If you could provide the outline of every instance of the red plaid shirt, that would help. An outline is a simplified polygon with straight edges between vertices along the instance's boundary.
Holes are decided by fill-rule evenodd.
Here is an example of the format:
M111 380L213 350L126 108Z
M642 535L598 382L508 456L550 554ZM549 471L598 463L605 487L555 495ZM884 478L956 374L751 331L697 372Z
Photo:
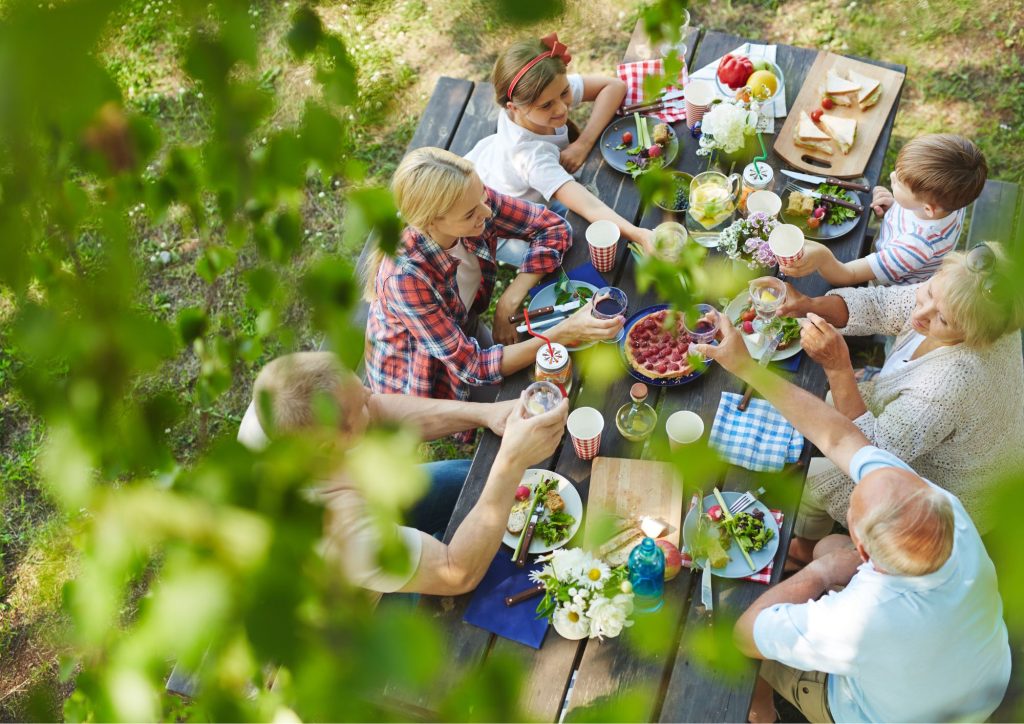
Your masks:
M548 273L555 270L571 244L570 227L560 216L542 206L485 189L493 213L480 236L461 239L468 251L479 258L482 280L471 308L467 309L460 298L455 277L459 262L428 237L410 227L404 229L397 256L385 258L377 273L375 285L377 299L370 304L366 335L366 369L371 389L377 393L396 393L440 399L468 399L469 387L501 382L502 345L482 350L476 340L467 335L464 328L472 315L486 311L493 293L496 274L495 252L500 238L522 238L531 244L520 271L528 273Z

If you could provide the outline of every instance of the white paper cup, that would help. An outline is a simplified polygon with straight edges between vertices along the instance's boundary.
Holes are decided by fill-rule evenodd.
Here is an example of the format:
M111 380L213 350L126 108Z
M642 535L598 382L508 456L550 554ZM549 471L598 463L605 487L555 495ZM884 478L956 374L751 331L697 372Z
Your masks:
M771 191L767 190L757 190L750 194L746 200L746 205L748 214L762 212L766 214L770 217L775 217L780 213L782 206L782 200L778 195Z
M703 420L699 415L691 411L679 411L672 414L666 421L666 432L668 436L671 450L675 450L683 446L691 444L697 441L702 437L705 427Z
M691 80L684 89L684 104L687 126L691 128L700 120L708 109L715 96L715 90L710 83L698 80Z
M608 220L599 220L589 225L586 231L585 236L589 246L592 262L596 270L600 272L610 272L614 266L618 242L620 237L620 230L616 224Z
M569 414L567 421L567 427L575 450L579 458L583 460L593 459L597 454L600 448L601 435L604 427L604 418L597 409L590 407L580 407Z
M803 231L798 227L791 224L779 224L769 235L768 244L770 249L780 263L789 264L794 263L803 257L805 241Z

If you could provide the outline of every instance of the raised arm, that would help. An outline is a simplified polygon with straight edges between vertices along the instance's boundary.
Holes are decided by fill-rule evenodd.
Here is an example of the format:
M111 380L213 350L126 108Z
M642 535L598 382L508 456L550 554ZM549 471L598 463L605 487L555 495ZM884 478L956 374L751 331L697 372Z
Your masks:
M447 545L423 533L420 562L416 573L403 590L438 595L458 595L474 589L486 572L500 545L516 490L526 469L550 456L561 440L569 406L566 399L555 410L530 418L525 418L522 403L518 401L508 420L504 437L480 496Z
M720 344L716 346L708 345L696 345L697 349L752 386L766 399L798 430L843 471L849 473L851 459L858 450L868 444L868 440L852 421L822 400L757 364L750 356L745 343L726 315L721 315Z
M609 220L616 224L625 238L640 245L645 252L650 253L653 246L653 231L636 226L618 214L581 184L573 180L565 183L554 193L554 198L590 222L601 220Z

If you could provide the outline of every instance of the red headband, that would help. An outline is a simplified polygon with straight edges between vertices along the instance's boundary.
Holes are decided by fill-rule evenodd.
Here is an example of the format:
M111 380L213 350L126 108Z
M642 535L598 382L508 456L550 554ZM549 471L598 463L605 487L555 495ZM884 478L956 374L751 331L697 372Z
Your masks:
M567 46L558 41L557 33L552 33L540 39L542 43L549 48L549 51L542 53L531 60L517 73L510 84L507 95L511 102L514 89L517 84L528 71L536 64L545 59L553 57L558 57L567 65L571 60L571 56L568 52Z

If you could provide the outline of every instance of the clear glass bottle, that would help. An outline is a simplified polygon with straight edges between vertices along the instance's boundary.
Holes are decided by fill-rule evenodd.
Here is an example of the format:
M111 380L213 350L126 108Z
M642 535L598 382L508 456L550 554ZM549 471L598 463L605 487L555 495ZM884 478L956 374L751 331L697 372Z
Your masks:
M651 435L657 424L657 413L646 401L648 394L647 386L642 383L635 383L630 390L631 402L620 407L616 414L616 426L625 439L635 442L642 441Z
M628 566L634 594L634 609L639 612L654 612L661 608L663 601L665 558L663 550L650 537L645 537L640 544L633 548L629 556Z

